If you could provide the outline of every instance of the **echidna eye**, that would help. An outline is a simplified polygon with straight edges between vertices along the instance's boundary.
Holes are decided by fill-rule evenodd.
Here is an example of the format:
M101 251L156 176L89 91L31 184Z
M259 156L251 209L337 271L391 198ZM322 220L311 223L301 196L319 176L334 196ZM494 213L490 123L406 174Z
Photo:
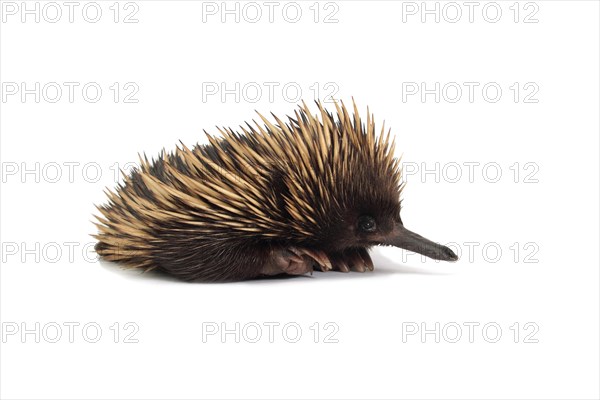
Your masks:
M358 226L361 231L366 232L372 232L376 230L376 223L374 218L370 216L360 216L358 220Z

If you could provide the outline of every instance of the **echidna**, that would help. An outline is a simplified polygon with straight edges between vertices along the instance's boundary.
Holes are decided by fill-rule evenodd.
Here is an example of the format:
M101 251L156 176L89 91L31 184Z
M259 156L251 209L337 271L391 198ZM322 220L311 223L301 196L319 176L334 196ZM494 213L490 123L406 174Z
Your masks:
M433 242L404 228L400 215L402 190L400 162L394 155L394 141L382 126L380 136L376 137L374 119L367 108L366 126L361 120L355 104L352 116L343 105L336 104L337 116L330 113L317 101L318 113L313 116L304 102L285 123L274 115L275 124L258 113L265 125L256 122L239 127L243 134L228 128L218 129L223 138L216 138L206 133L210 144L188 148L183 144L170 154L162 152L156 161L142 158L140 167L134 170L114 192L108 190L109 204L100 207L96 252L104 259L147 270L159 269L184 280L234 281L285 273L295 275L312 273L314 266L324 271L374 270L368 251L373 245L390 245L413 251L437 260L456 261L457 257L451 249Z

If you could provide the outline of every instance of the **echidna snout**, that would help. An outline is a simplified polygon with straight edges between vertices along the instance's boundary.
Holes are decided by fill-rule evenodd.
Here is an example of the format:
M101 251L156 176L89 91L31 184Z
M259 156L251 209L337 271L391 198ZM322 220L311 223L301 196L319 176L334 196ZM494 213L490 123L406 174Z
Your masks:
M458 257L450 248L431 241L407 229L401 224L401 223L397 224L387 240L383 243L421 254L436 260L449 261L454 261L458 260Z
M400 218L401 173L389 130L376 135L374 119L367 109L366 121L361 120L355 104L352 115L343 104L335 104L337 112L335 116L317 102L317 114L312 114L304 103L285 122L273 115L274 123L259 114L262 122L240 126L240 133L228 128L218 128L223 138L208 136L209 144L189 148L181 144L173 153L161 153L156 160L141 159L141 166L134 170L114 192L108 192L108 204L100 207L96 250L102 258L145 270L158 269L185 280L232 281L285 273L295 275L311 273L315 267L325 271L373 270L374 266L367 250L376 245L390 245L416 252L437 260L455 261L457 257L452 250L405 229Z

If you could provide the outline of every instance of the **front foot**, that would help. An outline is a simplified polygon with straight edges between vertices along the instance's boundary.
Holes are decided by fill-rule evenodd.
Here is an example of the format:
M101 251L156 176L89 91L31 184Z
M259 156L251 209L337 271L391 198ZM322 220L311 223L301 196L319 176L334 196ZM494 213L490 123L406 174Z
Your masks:
M287 248L277 248L272 250L268 259L260 273L264 275L275 275L279 274L302 275L309 273L311 274L316 266L323 272L334 270L344 272L355 271L359 272L372 271L375 268L366 248L357 248L349 249L341 253L335 253L329 257L324 251L301 248L291 246Z
M324 252L317 250L312 250L304 248L289 247L285 248L273 249L261 272L264 275L275 275L283 273L293 275L301 275L313 272L315 266L318 266L323 272L331 270L333 267L329 258Z
M352 248L354 249L349 249L332 257L333 269L342 272L348 272L351 270L359 272L372 271L374 270L374 265L368 253L367 249L363 248Z

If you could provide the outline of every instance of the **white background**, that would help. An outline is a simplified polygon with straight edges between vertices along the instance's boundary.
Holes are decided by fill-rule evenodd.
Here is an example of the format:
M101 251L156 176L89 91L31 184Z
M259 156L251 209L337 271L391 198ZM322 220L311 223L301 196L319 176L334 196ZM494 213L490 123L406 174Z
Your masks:
M316 24L313 2L301 2L302 16L296 24L283 19L281 2L269 23L268 8L261 1L262 19L252 24L254 9L239 17L203 14L213 6L194 1L120 3L117 24L112 1L98 3L103 13L97 24L84 20L81 1L69 23L68 8L59 2L63 19L51 24L55 10L21 21L21 3L2 3L1 52L2 265L1 270L1 397L6 398L314 398L599 398L598 132L599 8L597 1L540 1L530 4L499 1L502 17L493 24L495 5L478 4L469 23L468 7L459 2L463 18L452 24L456 9L439 2L440 22L431 14L421 23L421 3L341 1L320 5ZM311 277L225 284L188 284L151 274L142 275L94 260L92 212L104 200L103 187L115 187L115 169L137 161L138 151L151 156L182 141L189 146L204 141L202 129L216 134L215 125L234 126L256 117L253 110L289 115L296 106L295 92L282 93L283 85L301 87L303 99L322 98L334 89L337 100L355 98L361 110L368 107L391 128L410 176L403 197L403 219L407 227L459 250L461 261L441 264L390 248L374 250L374 273L316 273ZM454 93L407 96L411 83L463 88L462 97L453 104ZM209 95L205 89L224 82L227 88L262 86L262 95ZM207 326L241 327L239 344L233 334L202 337ZM82 97L81 88L92 81L104 90L95 104ZM482 87L489 82L501 87L503 93L495 103L482 97ZM439 322L439 336L405 335L410 327L434 329ZM287 323L297 323L303 334L296 344L292 328L286 337L280 328ZM137 85L136 103L124 103L127 82ZM87 322L103 329L98 343L89 343L95 331L81 332ZM55 92L41 90L52 81L63 87L62 97L54 104ZM32 90L40 82L40 102L33 93L21 98L20 83ZM254 322L263 328L259 343L251 343ZM71 104L65 82L78 82ZM266 323L279 323L270 344ZM39 322L39 344L34 334L21 335L22 328L34 330ZM471 103L465 82L477 82ZM67 322L78 323L70 344ZM137 343L124 343L135 325ZM137 23L122 22L134 8ZM466 323L478 323L471 341ZM324 339L336 325L335 344ZM120 89L116 104L111 86L117 81ZM439 162L439 173L422 175L424 169L434 169ZM466 163L476 163L472 180ZM54 344L56 323L63 334ZM452 344L458 324L463 335ZM276 86L271 99L265 82ZM319 323L320 337L314 338L314 323ZM322 21L333 11L334 23ZM502 335L492 344L498 325ZM514 82L521 88L515 102ZM115 344L115 322L121 332Z

